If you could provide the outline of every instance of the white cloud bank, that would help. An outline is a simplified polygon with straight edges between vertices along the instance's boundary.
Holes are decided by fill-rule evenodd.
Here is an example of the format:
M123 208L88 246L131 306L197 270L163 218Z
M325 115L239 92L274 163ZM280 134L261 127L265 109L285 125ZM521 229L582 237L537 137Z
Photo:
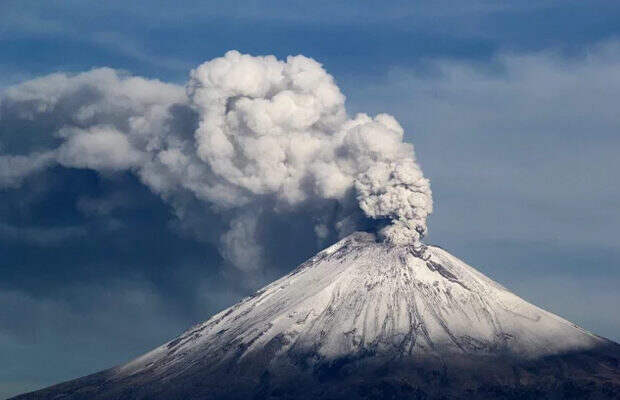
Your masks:
M308 209L322 237L344 235L373 221L386 241L417 244L426 231L426 218L433 211L430 185L415 160L413 145L403 142L403 129L391 115L383 114L372 117L362 113L350 118L345 110L345 98L330 75L314 60L302 56L288 57L284 62L272 56L255 57L230 51L223 57L206 62L192 71L186 88L131 76L105 68L75 75L55 74L29 81L7 89L1 98L0 121L9 132L12 124L47 121L51 131L35 133L53 136L52 144L20 154L0 154L0 186L17 186L25 176L54 164L76 168L86 168L104 172L130 170L145 184L173 205L182 218L184 214L184 199L190 193L212 211L226 216L228 231L222 234L219 244L224 257L242 269L256 269L262 251L258 234L258 220L263 210L281 214Z

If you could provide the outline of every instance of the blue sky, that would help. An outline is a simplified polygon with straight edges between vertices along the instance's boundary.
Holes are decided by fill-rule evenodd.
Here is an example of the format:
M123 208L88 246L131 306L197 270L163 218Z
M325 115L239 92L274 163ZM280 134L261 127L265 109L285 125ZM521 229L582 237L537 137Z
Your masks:
M617 184L620 142L617 102L620 95L620 6L614 1L468 2L174 2L4 1L0 5L0 89L55 72L80 72L103 66L183 86L192 68L231 49L256 55L273 54L280 58L300 53L316 59L332 74L346 97L349 112L390 113L400 121L434 190L435 210L430 219L428 242L441 245L528 300L604 336L620 341L620 318L616 309L620 301L620 243L616 237L620 223L620 189ZM56 167L36 173L17 187L0 189L0 358L6 360L0 373L0 398L119 364L165 341L283 273L316 251L316 243L308 244L304 217L297 219L299 233L272 247L267 253L280 255L260 276L248 282L231 275L216 247L180 227L171 207L129 173L100 174L90 170ZM39 121L16 131L5 115L0 115L0 155L45 142L49 121ZM206 235L215 219L196 217ZM278 228L265 228L268 235Z

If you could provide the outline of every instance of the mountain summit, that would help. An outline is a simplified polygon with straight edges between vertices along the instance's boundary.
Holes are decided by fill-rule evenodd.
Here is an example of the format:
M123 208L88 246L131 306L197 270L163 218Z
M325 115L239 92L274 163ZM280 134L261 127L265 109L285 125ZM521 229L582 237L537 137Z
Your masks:
M459 399L466 396L471 399L575 398L620 399L620 345L595 335L555 315L528 303L439 247L398 245L377 241L373 234L355 233L314 256L289 274L147 354L122 366L15 398L20 399L300 399Z

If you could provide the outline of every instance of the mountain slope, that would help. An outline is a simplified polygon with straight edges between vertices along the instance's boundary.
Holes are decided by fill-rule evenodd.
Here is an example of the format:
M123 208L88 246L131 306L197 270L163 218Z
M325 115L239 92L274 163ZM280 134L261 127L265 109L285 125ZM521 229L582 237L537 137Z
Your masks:
M474 398L531 398L566 398L575 394L582 398L620 398L620 346L526 302L440 248L430 247L417 251L410 246L395 246L377 242L372 234L357 233L320 252L288 275L262 289L252 296L187 331L178 338L127 364L104 372L22 396L17 399L122 399L351 398L458 398L464 395Z

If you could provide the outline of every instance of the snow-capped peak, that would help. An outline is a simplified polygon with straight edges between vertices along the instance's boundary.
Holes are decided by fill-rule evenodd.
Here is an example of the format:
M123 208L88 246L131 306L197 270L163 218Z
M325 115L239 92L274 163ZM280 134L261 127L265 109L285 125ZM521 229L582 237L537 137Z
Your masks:
M276 363L288 358L305 358L322 361L363 354L381 354L406 357L426 356L442 358L454 354L484 356L500 355L525 359L575 350L582 350L602 344L606 341L555 315L530 304L442 249L431 246L422 249L376 241L373 234L355 233L317 254L289 274L265 287L252 296L217 314L207 321L194 327L176 339L118 369L119 374L132 374L146 368L156 368L160 373L208 356L215 363L229 362L267 351L271 358L265 362Z

